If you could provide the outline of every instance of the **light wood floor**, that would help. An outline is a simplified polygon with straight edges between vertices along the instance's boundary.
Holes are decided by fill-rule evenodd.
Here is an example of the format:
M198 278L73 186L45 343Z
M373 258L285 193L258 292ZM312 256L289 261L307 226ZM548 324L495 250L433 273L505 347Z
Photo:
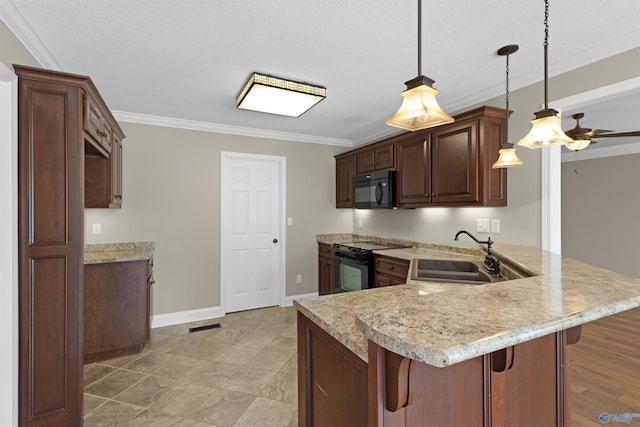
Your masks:
M634 309L584 325L582 329L582 336L579 342L571 347L572 426L579 427L603 426L598 416L604 412L611 414L639 414L629 424L610 421L609 426L640 425L640 309Z

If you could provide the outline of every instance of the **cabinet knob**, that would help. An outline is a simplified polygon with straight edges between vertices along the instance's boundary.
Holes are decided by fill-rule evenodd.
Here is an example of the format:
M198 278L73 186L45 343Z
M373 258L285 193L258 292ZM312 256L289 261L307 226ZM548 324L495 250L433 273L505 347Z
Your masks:
M394 266L388 266L389 271L390 270L393 270L394 268Z

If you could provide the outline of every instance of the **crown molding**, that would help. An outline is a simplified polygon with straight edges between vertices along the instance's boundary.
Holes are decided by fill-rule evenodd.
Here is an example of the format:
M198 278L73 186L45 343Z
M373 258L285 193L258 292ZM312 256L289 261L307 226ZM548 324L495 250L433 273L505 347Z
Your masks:
M35 32L29 23L16 7L12 0L0 1L0 18L42 67L58 71L64 71L58 61Z
M117 121L174 128L235 135L300 142L347 147L352 147L353 143L351 140L310 135L235 126L213 123L150 115L128 112L113 110L112 112Z

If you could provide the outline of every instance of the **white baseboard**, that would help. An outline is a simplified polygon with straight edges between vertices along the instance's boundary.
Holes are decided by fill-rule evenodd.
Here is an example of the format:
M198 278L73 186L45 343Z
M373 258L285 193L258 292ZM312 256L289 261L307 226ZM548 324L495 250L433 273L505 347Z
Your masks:
M192 322L215 318L219 318L224 316L221 306L212 307L178 312L155 315L152 318L151 328L155 328L179 324Z
M307 299L316 297L319 295L317 291L312 293L303 294L288 296L285 297L285 302L284 306L288 307L293 305L293 301L297 299Z
M224 317L225 313L220 305L213 307L170 313L155 315L152 317L151 328L155 328L210 319ZM319 293L315 292L313 293L303 294L290 296L286 296L284 305L285 307L292 306L295 299L305 299L317 297Z

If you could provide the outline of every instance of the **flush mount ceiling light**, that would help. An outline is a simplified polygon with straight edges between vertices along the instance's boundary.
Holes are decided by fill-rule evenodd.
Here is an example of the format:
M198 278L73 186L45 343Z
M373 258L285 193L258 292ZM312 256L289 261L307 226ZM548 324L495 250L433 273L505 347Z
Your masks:
M440 108L436 100L436 94L439 92L432 86L435 81L422 75L421 64L421 8L422 1L418 0L418 77L404 83L408 88L402 92L403 102L399 110L385 122L388 125L412 131L415 131L453 122L455 120Z
M506 94L505 99L505 137L506 143L502 145L499 151L499 158L492 166L493 169L514 167L522 165L524 163L517 156L514 145L508 142L508 125L510 112L509 109L509 56L514 53L519 49L519 45L508 45L501 48L496 53L501 56L506 56L506 63L505 90Z
M544 23L545 27L544 46L544 109L534 113L535 118L532 122L532 127L529 133L517 143L528 148L539 148L543 147L568 144L574 141L564 133L561 128L561 121L556 110L548 108L548 45L549 27L548 23L549 11L549 1L545 0L545 14Z
M326 97L326 88L305 83L288 80L268 75L253 73L236 100L237 108L287 116L292 117L298 117L307 111Z

